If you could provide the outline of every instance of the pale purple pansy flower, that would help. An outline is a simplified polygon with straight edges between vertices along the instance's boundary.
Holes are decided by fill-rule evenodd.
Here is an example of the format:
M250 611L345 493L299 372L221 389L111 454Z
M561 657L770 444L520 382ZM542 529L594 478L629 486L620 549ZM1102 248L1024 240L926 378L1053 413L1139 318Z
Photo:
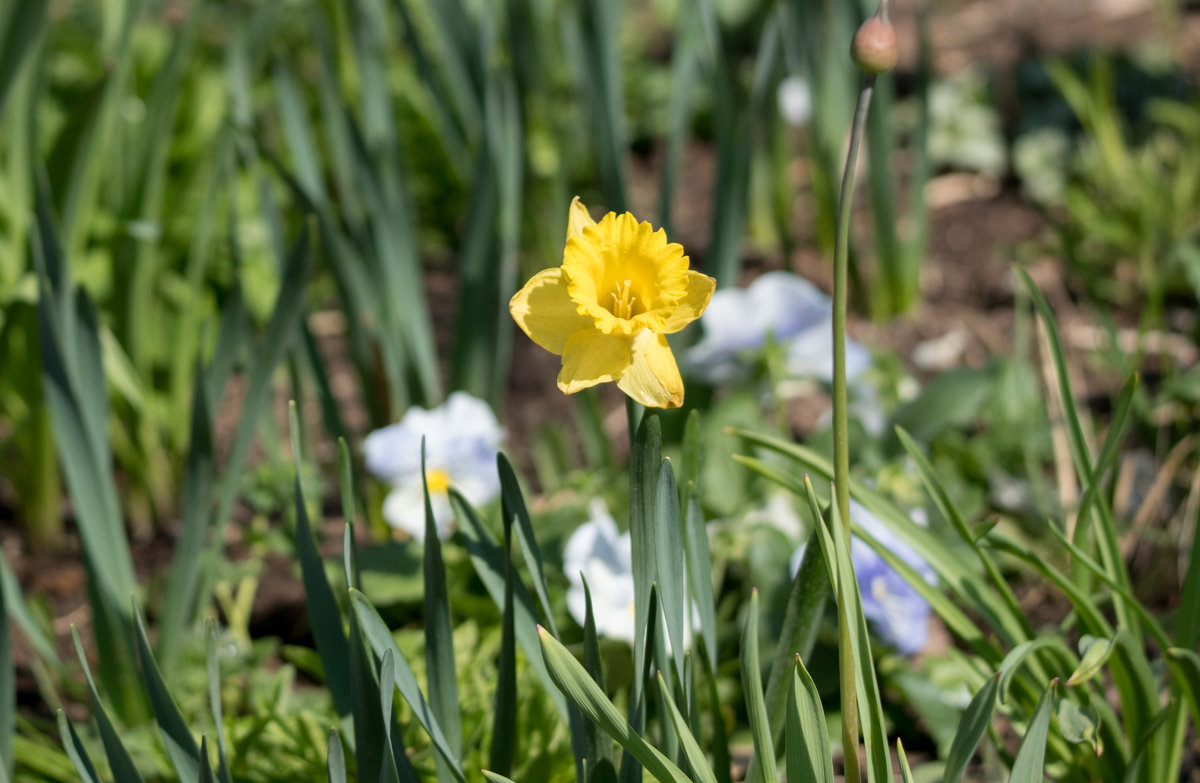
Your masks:
M856 536L851 538L851 557L860 591L864 615L880 639L905 655L915 655L925 647L929 637L929 623L932 611L928 602L873 549ZM873 514L856 501L851 500L850 517L880 544L910 566L929 584L937 584L936 573L921 556ZM792 575L798 570L805 549L802 545L793 555L791 563ZM923 524L922 514L913 513L914 521Z
M785 373L794 378L813 378L825 382L832 380L832 303L828 296L804 279L786 271L773 271L760 276L745 289L727 288L718 289L700 320L704 333L703 339L685 353L682 361L689 373L711 383L722 383L742 378L758 359L769 338L783 349ZM871 355L863 345L848 339L846 343L848 381L860 377L871 365Z
M464 392L455 392L439 407L428 409L414 406L407 411L399 423L371 432L363 443L366 467L375 477L393 487L383 502L383 515L388 524L420 541L425 539L425 519L421 463L421 441L425 439L426 473L434 519L440 539L452 533L454 517L447 491L453 485L471 505L481 505L495 498L500 488L496 465L496 457L504 437L504 431L488 404Z

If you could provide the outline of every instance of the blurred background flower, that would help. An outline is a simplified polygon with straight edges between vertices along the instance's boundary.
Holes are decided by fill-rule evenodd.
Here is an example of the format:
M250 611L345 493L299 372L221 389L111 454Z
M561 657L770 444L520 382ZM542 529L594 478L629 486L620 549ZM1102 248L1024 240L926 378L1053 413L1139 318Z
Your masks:
M858 537L851 538L851 557L860 590L864 614L879 639L906 655L915 655L924 648L928 640L931 608L924 598L873 549ZM936 585L937 575L924 559L880 520L857 501L850 500L850 517L881 544L910 566L928 583ZM790 566L793 576L799 568L805 547L801 546L793 555ZM918 524L925 524L923 511L919 509L911 515Z
M629 532L621 535L603 500L592 500L589 520L578 527L567 541L563 556L564 570L570 583L567 598L568 608L573 618L582 626L586 616L585 579L591 592L593 615L598 635L633 644L635 620L631 540Z
M828 297L807 280L785 271L773 271L760 276L746 288L723 288L717 291L700 320L705 337L684 354L684 366L690 374L711 383L723 383L744 378L759 360L770 339L784 351L784 370L789 378L811 378L829 383L832 376L832 303ZM861 344L847 339L847 378L852 381L862 375L871 365L871 353Z
M383 515L388 524L420 541L424 540L425 524L421 467L421 442L425 439L426 474L435 521L440 539L447 537L453 529L453 514L447 490L453 485L474 507L489 502L499 493L499 480L496 468L496 457L504 437L504 431L488 404L464 392L454 392L442 406L430 409L414 406L407 411L399 423L370 432L363 445L366 467L374 476L392 487L383 504Z
M795 127L803 127L807 126L812 115L812 95L808 82L804 77L797 75L791 75L782 80L777 90L777 101L780 113L787 123Z

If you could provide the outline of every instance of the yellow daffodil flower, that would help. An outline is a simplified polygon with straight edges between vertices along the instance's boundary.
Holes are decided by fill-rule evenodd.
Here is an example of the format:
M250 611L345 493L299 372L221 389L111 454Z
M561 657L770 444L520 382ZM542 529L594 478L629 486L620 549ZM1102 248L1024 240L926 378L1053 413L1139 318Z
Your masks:
M630 214L609 213L597 224L577 197L571 205L562 267L540 271L510 300L510 312L523 331L538 345L563 357L557 386L568 395L600 383L613 382L633 400L650 407L672 408L681 406L685 392L679 371L665 335L678 332L701 315L714 293L715 279L692 270L681 245L667 242L665 230L654 231L648 222L639 222Z

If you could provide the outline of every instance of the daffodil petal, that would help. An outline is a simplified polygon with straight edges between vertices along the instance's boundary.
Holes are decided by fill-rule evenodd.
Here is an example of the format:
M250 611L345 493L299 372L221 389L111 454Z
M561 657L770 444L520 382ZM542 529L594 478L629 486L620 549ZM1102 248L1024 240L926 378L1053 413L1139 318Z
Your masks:
M567 341L562 353L563 361L558 380L559 389L568 395L600 383L610 382L621 378L629 367L631 359L629 340L621 336L604 334L592 327L573 334Z
M510 311L515 321L536 344L555 354L562 354L568 340L573 334L592 327L592 319L578 314L576 304L571 300L561 268L551 268L538 273L510 300Z
M668 334L680 331L693 321L700 317L709 304L715 290L716 280L697 271L689 270L687 274L687 288L685 296L677 305L675 309L665 321L665 325L662 332Z
M591 217L585 205L581 201L577 195L572 201L569 210L569 215L566 239L569 241L574 236L580 235L586 226L596 225L596 221Z
M647 330L642 332L634 339L632 347L632 360L628 369L618 381L618 387L631 398L645 406L663 408L676 408L682 405L684 394L684 387L676 362L665 337Z

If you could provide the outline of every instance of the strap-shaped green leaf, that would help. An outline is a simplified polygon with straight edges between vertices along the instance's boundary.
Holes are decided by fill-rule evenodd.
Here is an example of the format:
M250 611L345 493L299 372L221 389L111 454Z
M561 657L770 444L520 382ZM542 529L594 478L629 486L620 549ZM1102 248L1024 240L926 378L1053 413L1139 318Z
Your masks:
M1027 728L1011 770L1010 783L1041 783L1044 778L1044 768L1046 745L1054 704L1057 682L1052 682L1039 701Z
M220 675L216 651L217 643L217 627L215 621L209 620L206 636L206 665L209 693L209 703L214 723L218 757L218 768L217 773L222 783L232 783L224 734L224 724L221 698Z
M71 629L73 643L86 681L92 706L92 711L98 727L101 739L110 768L116 778L123 781L127 780L139 783L141 778L126 747L101 700L89 665L76 629L73 625Z
M772 783L779 778L777 771L774 744L762 688L762 679L758 651L758 591L754 588L743 626L741 642L740 666L742 689L750 725L754 749L754 757L760 777L751 783Z
M462 752L462 731L450 605L440 539L430 497L425 459L425 441L423 436L421 448L421 459L425 524L425 532L423 558L425 663L429 702L432 712L443 732L453 760L435 759L440 781L453 775L446 765L458 767Z
M571 702L578 706L585 716L597 724L633 756L639 763L662 783L689 783L689 779L673 762L645 740L620 714L571 653L544 628L538 629L547 668L555 682Z
M794 659L787 696L784 738L787 779L805 781L813 783L835 783L827 724L819 693L799 654Z
M74 727L63 711L59 710L57 714L57 720L60 736L67 755L76 769L82 783L101 783L101 779L95 769L94 765Z
M144 618L140 609L135 603L134 610L138 656L142 671L144 687L149 699L159 731L176 772L182 781L199 780L200 760L200 750L185 720L171 696L153 655L146 631Z
M349 652L340 610L328 580L323 561L317 549L305 501L301 477L301 433L295 401L289 407L291 423L293 458L295 467L294 488L294 502L296 517L295 544L305 591L306 608L328 687L338 714L344 719L351 714L349 671Z
M660 702L668 707L669 717L679 739L686 759L692 771L696 783L717 783L707 758L695 737L691 732L686 720L672 699L661 673L658 673L657 680Z
M999 674L989 678L971 700L963 714L947 755L945 771L942 779L943 783L959 783L971 759L980 740L990 724L998 700L999 684Z
M685 558L679 555L684 552L683 535L683 524L673 469L669 460L662 460L659 472L654 522L656 583L675 666L675 677L682 677L683 667L685 622L690 627L692 618L687 599L685 580Z
M340 737L335 729L330 729L327 747L327 761L328 783L347 783L344 753Z
M390 651L393 659L394 681L402 696L412 709L415 718L430 737L435 749L448 764L449 772L461 783L465 783L465 778L458 764L457 756L452 750L430 707L421 691L413 674L385 623L368 599L359 591L351 589L350 594L352 606L357 614L364 636L379 657ZM381 669L381 690L385 686Z

